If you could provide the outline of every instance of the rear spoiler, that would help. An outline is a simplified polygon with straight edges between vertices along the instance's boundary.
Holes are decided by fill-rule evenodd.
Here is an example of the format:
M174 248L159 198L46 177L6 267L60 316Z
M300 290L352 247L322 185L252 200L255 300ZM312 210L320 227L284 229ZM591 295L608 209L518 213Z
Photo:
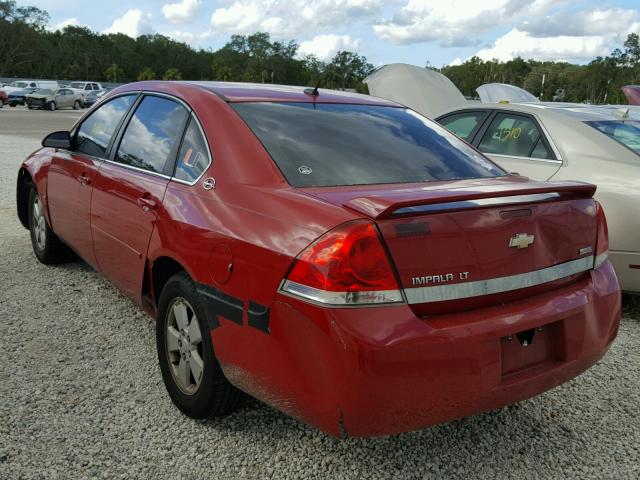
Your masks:
M389 194L368 196L353 198L345 202L343 206L373 219L379 219L391 217L398 210L411 207L487 199L504 198L504 205L509 204L509 197L513 197L544 194L556 194L562 198L592 198L596 190L596 185L580 182L521 182L495 185L472 186L446 190L431 190L390 192Z

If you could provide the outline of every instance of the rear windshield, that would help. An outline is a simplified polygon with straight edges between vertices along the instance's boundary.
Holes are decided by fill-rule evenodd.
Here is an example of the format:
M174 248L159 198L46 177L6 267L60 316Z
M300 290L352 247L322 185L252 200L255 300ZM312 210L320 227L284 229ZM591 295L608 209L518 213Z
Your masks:
M598 130L631 150L640 156L640 121L629 121L594 121L584 122L588 125Z
M409 109L379 106L339 104L285 103L238 103L232 105L263 144L290 184L297 187L416 182L502 176L506 173L445 129Z

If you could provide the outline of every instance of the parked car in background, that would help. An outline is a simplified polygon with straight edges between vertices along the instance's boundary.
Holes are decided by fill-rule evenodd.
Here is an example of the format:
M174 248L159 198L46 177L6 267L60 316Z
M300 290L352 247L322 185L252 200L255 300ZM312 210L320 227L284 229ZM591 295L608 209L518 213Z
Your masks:
M630 85L622 88L623 92L628 100L629 105L640 105L640 85Z
M83 96L82 103L82 108L87 108L91 106L97 102L101 98L109 92L108 88L103 90L93 91Z
M169 395L179 410L194 418L226 414L238 406L239 389L333 435L370 436L404 432L517 402L563 383L589 368L603 356L618 332L621 304L619 286L608 256L606 221L601 206L592 197L595 185L573 182L535 182L510 174L433 121L393 102L351 93L281 86L214 82L143 82L118 87L69 131L51 133L20 168L17 185L18 218L31 234L34 255L45 265L66 260L70 247L157 320L156 340L160 369Z
M596 184L598 189L594 197L601 202L607 214L610 237L610 257L616 269L622 289L629 292L640 293L640 216L637 211L640 200L640 112L634 107L604 105L600 106L570 103L539 102L535 97L527 103L509 103L522 97L525 91L516 87L493 84L480 87L478 91L484 99L507 103L470 103L462 100L462 94L446 77L432 70L408 65L399 64L382 67L367 78L367 83L371 94L399 102L435 119L451 131L474 146L504 168L536 180L580 180Z
M4 107L3 106L8 104L8 96L6 92L4 90L0 89L0 108Z
M8 96L8 102L10 107L14 107L18 105L26 105L26 95L34 93L40 89L33 87L32 88L28 88L21 90L15 90L10 92Z
M41 109L54 110L62 108L67 108L80 109L82 104L82 100L81 96L70 89L63 89L65 88L53 90L47 89L42 89L32 94L26 95L26 103L29 109Z
M11 92L26 89L40 89L45 88L52 89L56 89L60 87L57 81L43 80L21 80L12 82L7 86L3 87L6 93L10 94Z

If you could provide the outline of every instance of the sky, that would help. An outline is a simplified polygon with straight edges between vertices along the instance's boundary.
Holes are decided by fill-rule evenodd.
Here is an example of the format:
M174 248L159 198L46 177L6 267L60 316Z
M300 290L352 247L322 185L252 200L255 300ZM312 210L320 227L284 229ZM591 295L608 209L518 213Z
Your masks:
M560 60L584 64L599 55L603 56L620 47L630 32L640 33L640 0L305 0L140 0L134 4L125 0L87 2L83 0L18 0L18 5L33 5L50 12L52 30L71 24L86 26L98 32L120 32L134 37L142 34L159 33L187 43L196 48L217 49L224 45L232 34L249 34L258 31L268 31L273 39L296 40L300 46L299 54L313 54L327 61L339 50L357 51L377 66L389 63L402 62L423 66L428 63L436 67L460 63L475 55L485 59L496 58L506 60L518 56L540 60Z

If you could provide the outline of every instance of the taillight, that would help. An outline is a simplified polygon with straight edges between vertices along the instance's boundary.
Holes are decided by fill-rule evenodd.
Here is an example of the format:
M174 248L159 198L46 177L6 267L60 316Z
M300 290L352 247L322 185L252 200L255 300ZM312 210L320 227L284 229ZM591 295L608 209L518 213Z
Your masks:
M609 246L608 241L608 230L606 218L604 211L600 203L596 201L597 215L597 228L596 251L594 265L594 269L599 267L608 259L608 250Z
M296 259L281 288L284 292L325 304L338 305L352 305L403 302L403 299L395 275L386 252L381 243L376 227L370 222L357 221L343 225L325 234L304 250Z

